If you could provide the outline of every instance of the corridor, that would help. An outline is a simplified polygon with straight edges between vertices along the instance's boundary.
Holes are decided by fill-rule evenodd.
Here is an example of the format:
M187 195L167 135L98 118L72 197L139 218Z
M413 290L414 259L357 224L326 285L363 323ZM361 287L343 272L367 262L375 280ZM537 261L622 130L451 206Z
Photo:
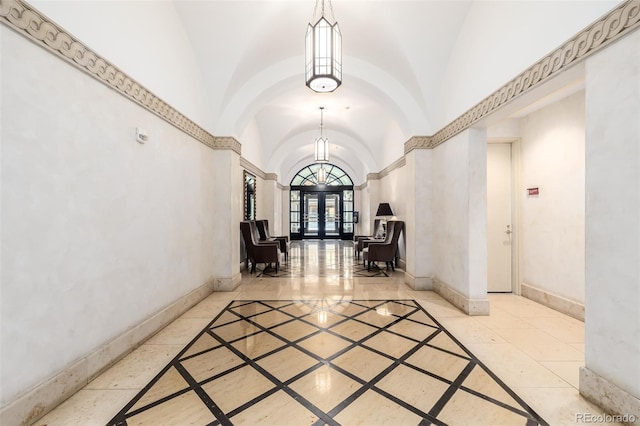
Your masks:
M374 425L381 424L404 425L449 424L490 425L574 424L586 415L599 416L599 410L578 395L578 368L584 364L584 323L518 296L503 294L490 295L491 316L467 317L432 291L413 291L403 283L403 271L363 276L361 263L354 259L351 242L335 241L292 242L290 260L275 277L267 271L250 274L244 270L241 285L233 292L213 293L110 368L34 425L214 425L218 424L271 425Z

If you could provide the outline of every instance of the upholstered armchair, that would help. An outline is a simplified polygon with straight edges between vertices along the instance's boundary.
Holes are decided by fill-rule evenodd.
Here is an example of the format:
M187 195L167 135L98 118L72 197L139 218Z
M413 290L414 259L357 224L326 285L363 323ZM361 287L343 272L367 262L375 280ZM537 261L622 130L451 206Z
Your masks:
M287 236L271 236L269 230L269 225L268 220L257 220L256 223L259 234L260 241L278 241L279 243L281 252L285 254L285 261L288 261L289 237Z
M363 260L366 265L368 270L370 270L372 262L381 261L385 261L388 268L390 266L393 271L395 271L394 264L398 247L398 242L400 234L404 227L404 221L387 221L387 232L385 240L382 242L369 242L368 246L363 251Z
M374 219L373 233L374 235L367 236L363 235L354 235L354 254L357 260L359 258L359 254L365 249L369 242L368 240L372 240L376 238L376 235L381 227L381 219Z
M280 245L278 241L259 241L259 233L255 221L244 221L240 223L241 231L247 252L247 255L252 265L250 273L255 272L257 262L267 265L274 263L276 272L277 273L279 267L280 251Z

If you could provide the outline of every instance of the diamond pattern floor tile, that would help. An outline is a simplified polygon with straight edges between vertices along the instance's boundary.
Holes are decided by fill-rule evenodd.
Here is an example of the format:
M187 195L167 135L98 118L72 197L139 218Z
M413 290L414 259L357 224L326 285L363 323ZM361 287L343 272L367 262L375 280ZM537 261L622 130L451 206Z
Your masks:
M414 300L367 300L335 301L319 299L283 301L233 301L166 367L112 419L109 425L146 425L183 424L206 425L361 425L482 424L548 425L545 421L420 306Z

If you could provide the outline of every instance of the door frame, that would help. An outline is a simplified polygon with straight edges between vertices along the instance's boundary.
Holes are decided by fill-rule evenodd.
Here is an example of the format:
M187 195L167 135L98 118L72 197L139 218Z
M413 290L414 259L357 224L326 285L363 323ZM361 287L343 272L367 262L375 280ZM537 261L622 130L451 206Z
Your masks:
M340 239L342 236L342 231L343 199L342 191L334 191L330 190L322 191L303 191L301 193L301 216L303 217L302 234L302 238L333 239ZM327 235L326 228L326 203L327 195L338 195L338 217L340 218L339 229L337 235ZM318 208L318 216L317 223L318 229L316 235L307 235L306 231L304 217L308 214L305 210L306 206L306 196L317 196Z
M300 192L300 209L299 213L300 219L300 233L295 233L290 231L290 238L293 240L299 240L307 238L322 239L336 239L349 240L353 239L353 232L344 232L344 191L354 191L353 186L333 185L324 187L320 186L295 186L289 187L291 191L295 190ZM338 235L332 236L321 235L319 231L318 236L310 237L305 236L303 220L305 215L304 198L306 193L321 193L324 195L319 195L319 210L321 205L325 205L325 194L337 194L339 198L339 215L340 219ZM290 210L289 215L292 215Z
M524 195L521 185L521 168L522 146L521 138L487 138L487 143L507 143L511 145L511 205L512 227L511 268L512 294L521 295L521 279L522 261L521 257L522 249L522 240L521 236L522 224L522 210L521 205Z

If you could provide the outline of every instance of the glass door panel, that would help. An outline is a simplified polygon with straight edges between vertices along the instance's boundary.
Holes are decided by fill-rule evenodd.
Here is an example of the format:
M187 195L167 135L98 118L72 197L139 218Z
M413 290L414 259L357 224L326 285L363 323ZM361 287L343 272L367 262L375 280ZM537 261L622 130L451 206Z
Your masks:
M304 202L304 214L303 219L304 237L318 237L320 228L319 219L320 221L319 208L319 195L322 193L303 193Z
M340 195L337 193L325 193L324 214L324 235L327 237L340 237Z

